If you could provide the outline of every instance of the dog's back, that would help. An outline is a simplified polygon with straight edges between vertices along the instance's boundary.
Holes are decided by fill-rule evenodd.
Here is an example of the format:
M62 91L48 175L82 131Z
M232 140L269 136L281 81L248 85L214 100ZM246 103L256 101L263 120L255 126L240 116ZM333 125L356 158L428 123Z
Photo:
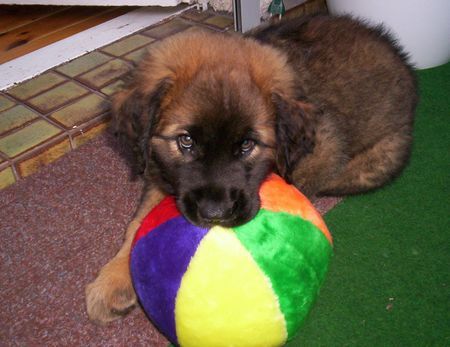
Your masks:
M407 57L396 43L382 27L370 28L360 21L347 17L317 16L282 21L278 24L259 29L249 35L263 43L274 46L285 52L296 74L296 86L299 96L319 108L323 114L318 120L319 124L325 122L328 128L334 127L335 133L326 135L330 141L337 140L336 146L342 147L342 161L350 160L382 141L389 142L374 151L361 166L367 166L371 160L373 165L378 165L371 159L380 155L379 151L388 151L387 156L392 155L389 160L377 163L383 168L380 174L367 173L363 185L360 174L358 179L353 179L353 189L346 189L337 184L317 183L319 191L334 193L350 193L373 188L380 185L400 172L409 157L415 107L417 103L416 84L412 69L407 62ZM322 153L317 149L314 157L322 156L321 160L327 160L327 151ZM338 175L337 169L322 180L331 180ZM308 168L300 168L296 176L308 174ZM369 171L359 165L354 165L353 171ZM367 176L374 178L369 184ZM302 166L315 164L306 162Z

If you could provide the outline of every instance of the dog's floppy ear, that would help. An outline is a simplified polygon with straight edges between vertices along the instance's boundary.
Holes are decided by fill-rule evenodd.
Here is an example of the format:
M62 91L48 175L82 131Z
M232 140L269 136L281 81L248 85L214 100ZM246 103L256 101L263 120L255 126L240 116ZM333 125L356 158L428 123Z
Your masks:
M292 182L292 174L297 163L306 155L314 150L315 128L315 109L313 105L306 101L292 100L286 100L279 95L275 93L272 97L275 108L276 116L276 136L277 140L276 159L276 163L278 171L288 182Z
M132 84L127 88L115 94L112 100L112 124L114 133L125 139L131 146L136 156L137 162L137 169L141 174L145 170L149 154L148 151L148 140L158 120L162 100L167 93L171 85L170 80L165 79L156 84L155 88L148 94L144 94L138 85Z

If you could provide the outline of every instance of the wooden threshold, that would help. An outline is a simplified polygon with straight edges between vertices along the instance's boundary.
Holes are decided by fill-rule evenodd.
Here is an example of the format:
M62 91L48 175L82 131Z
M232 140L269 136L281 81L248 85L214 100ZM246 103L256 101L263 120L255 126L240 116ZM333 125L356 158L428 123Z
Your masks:
M0 64L7 62L43 47L93 27L131 11L136 7L109 7L97 6L93 7L77 6L8 6L0 5Z

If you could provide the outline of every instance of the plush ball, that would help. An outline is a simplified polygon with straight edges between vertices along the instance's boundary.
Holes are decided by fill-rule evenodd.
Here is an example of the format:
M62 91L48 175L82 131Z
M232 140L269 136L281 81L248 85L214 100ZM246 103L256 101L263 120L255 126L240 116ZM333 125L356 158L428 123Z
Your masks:
M173 197L167 197L148 214L135 237L130 260L132 278L137 295L146 313L158 328L173 344L187 347L236 346L281 346L295 336L311 307L326 273L332 252L332 238L320 215L304 195L273 173L262 185L260 190L261 208L255 217L246 224L231 228L216 226L207 229L191 225L178 211Z

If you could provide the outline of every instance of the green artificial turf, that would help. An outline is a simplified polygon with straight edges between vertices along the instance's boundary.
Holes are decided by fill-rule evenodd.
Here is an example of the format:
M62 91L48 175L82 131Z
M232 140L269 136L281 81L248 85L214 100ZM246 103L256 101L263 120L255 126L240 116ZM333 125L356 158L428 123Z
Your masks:
M289 346L450 346L450 135L450 63L443 66L418 72L420 99L415 125L415 139L412 157L409 165L400 178L388 186L372 193L348 198L327 214L325 219L334 237L335 252L330 269L318 300L299 335Z

